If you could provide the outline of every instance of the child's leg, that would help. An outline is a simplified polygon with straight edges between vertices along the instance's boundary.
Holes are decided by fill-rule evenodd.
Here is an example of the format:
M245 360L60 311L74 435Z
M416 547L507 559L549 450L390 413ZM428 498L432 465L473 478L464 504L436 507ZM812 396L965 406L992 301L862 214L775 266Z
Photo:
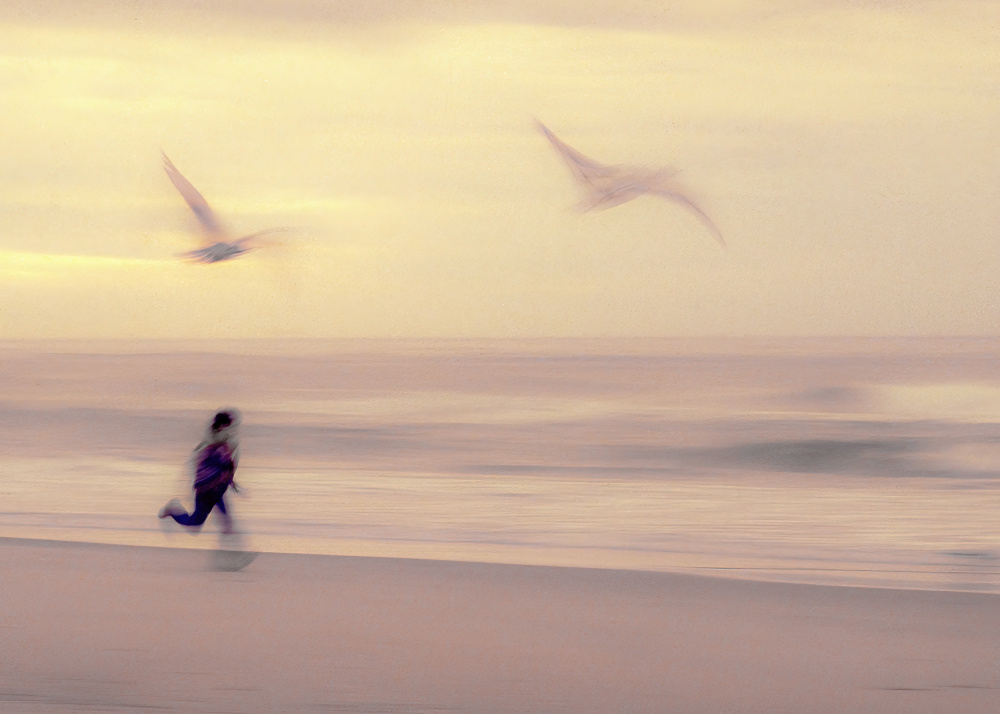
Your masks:
M222 534L230 534L234 533L232 519L227 510L225 503L224 497L221 493L214 505L218 512L219 517L222 523Z
M173 513L169 514L178 523L185 526L200 528L204 523L212 509L217 503L221 502L221 494L214 492L203 492L196 493L195 502L195 509L191 514L183 513Z

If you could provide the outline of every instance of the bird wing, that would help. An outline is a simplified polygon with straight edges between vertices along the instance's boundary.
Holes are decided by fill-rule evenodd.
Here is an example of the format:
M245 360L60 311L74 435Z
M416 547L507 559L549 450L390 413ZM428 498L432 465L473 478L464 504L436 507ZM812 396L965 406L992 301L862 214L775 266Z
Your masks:
M223 237L224 233L214 213L204 198L198 191L176 168L165 154L163 154L164 168L169 178L194 213L201 224L210 237L214 239Z
M725 249L727 246L720 231L706 214L686 196L674 190L662 188L650 188L649 192L653 194L675 202L683 206L695 214L706 227L712 232L713 236Z
M180 254L180 257L191 259L197 262L210 263L214 263L233 259L253 249L252 247L248 248L244 248L236 244L224 243L217 243L210 246Z
M541 122L537 122L539 129L543 132L550 142L563 158L578 181L591 184L596 180L603 179L615 175L619 171L616 167L603 165L581 154L564 143L557 137Z
M211 247L185 252L180 254L178 256L200 262L213 262L213 256L212 247Z

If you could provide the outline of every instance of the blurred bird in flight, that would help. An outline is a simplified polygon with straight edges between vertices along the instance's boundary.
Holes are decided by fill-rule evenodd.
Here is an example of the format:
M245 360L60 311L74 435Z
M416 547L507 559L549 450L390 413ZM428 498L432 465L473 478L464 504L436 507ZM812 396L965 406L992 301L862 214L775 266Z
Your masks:
M678 187L671 179L675 171L666 170L652 171L644 169L604 165L586 157L564 143L541 122L537 122L540 129L566 162L578 183L587 191L587 197L580 205L581 211L602 210L622 204L645 194L656 195L679 204L694 213L722 246L726 247L724 239L716 226L705 213L680 191Z
M191 183L181 174L164 153L163 155L164 168L169 178L194 213L205 232L207 237L212 243L202 248L181 254L181 256L198 262L213 263L233 259L253 249L246 245L248 241L261 235L283 231L284 229L268 229L244 236L236 240L231 240L205 199Z

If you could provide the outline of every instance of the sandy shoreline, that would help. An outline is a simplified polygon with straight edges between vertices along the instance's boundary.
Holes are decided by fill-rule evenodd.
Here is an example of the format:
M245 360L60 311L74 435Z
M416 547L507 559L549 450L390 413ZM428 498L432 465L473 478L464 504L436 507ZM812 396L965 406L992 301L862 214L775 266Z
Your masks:
M1000 597L987 594L793 585L663 573L354 557L263 554L243 573L209 571L206 551L0 539L0 559L4 574L0 620L0 708L5 712L116 712L142 710L202 712L900 712L990 712L1000 710Z

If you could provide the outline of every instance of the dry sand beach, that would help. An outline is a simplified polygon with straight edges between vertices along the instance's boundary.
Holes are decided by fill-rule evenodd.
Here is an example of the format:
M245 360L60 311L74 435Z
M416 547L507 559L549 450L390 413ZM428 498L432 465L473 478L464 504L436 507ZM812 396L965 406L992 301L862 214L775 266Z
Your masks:
M383 712L566 713L875 712L992 712L1000 709L997 669L1000 638L1000 597L990 594L777 584L663 573L373 558L264 554L245 572L210 571L205 551L5 539L0 545L0 562L4 572L0 708L8 713L166 711L199 712Z

